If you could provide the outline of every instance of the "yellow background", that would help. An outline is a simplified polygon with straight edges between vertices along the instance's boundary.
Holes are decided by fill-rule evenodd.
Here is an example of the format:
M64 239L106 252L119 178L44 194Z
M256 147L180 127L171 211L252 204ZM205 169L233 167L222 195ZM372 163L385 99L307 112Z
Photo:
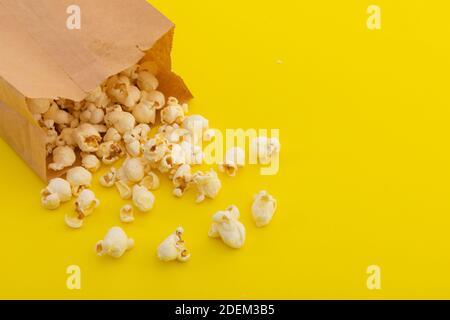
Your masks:
M156 206L150 213L138 215L134 224L121 226L136 240L136 247L118 260L96 256L92 248L112 225L121 225L117 212L123 203L114 190L99 188L96 178L94 189L103 204L80 230L70 230L63 222L63 213L73 209L70 202L55 212L40 209L39 190L45 186L4 142L0 142L1 209L0 230L1 255L0 272L0 298L236 298L450 298L450 211L449 92L450 56L448 12L450 7L445 1L303 1L280 0L275 2L241 1L182 1L152 0L153 4L177 24L173 58L175 70L182 75L196 96L191 105L191 113L204 114L215 128L279 128L282 147L280 170L277 176L260 176L256 166L245 167L236 178L222 177L223 189L216 200L195 204L192 190L181 201L172 197L168 181L156 193ZM233 203L240 207L248 238L243 250L234 250L207 236L212 213ZM188 263L161 263L155 256L156 246L179 225L183 225L192 258ZM268 189L278 200L278 210L270 226L258 230L249 216L252 195L262 189ZM372 3L382 8L382 30L372 32L366 28L366 9ZM369 291L366 286L366 267L373 264L381 266L382 290ZM66 289L66 267L72 264L80 265L82 290Z

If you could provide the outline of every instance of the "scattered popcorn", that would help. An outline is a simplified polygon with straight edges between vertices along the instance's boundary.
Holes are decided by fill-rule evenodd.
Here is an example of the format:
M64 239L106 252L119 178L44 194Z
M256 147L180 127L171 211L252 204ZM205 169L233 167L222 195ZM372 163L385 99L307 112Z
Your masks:
M122 138L121 134L115 128L111 127L106 131L106 132L103 138L103 141L106 142L112 141L115 142L120 142Z
M142 124L138 124L131 132L132 136L142 144L148 141L151 129L151 128L148 124L140 123Z
M102 159L102 162L107 165L110 165L114 163L120 159L124 154L124 152L120 144L116 142L112 141L109 141L101 143L96 153L97 156Z
M126 177L127 181L134 183L141 181L144 177L145 175L144 168L144 164L143 164L141 159L137 158L128 158L123 165L124 172Z
M94 124L99 124L103 122L105 113L103 109L102 108L98 108L94 103L86 103L85 108L87 109L80 113L80 119L82 122L86 122L96 125Z
M278 139L273 137L269 139L269 138L262 136L253 139L250 144L250 151L254 154L258 155L258 159L260 163L266 164L270 162L273 157L277 155L280 151L281 146Z
M26 99L32 117L44 131L47 155L52 159L47 168L56 172L69 168L66 174L66 180L60 178L52 179L46 188L41 191L41 200L44 208L54 210L75 196L75 211L65 214L65 223L71 228L81 228L85 218L97 208L100 202L91 190L92 174L98 171L102 164L111 165L123 159L123 163L119 169L111 167L108 172L99 178L100 185L107 187L116 187L122 199L131 199L134 206L141 211L148 212L153 208L155 197L151 191L160 187L160 173L173 182L173 196L182 197L193 185L197 192L196 202L202 202L206 198L216 198L221 188L221 183L215 170L191 172L194 166L203 160L202 142L215 140L216 131L209 128L209 121L201 115L188 115L188 105L179 101L174 97L166 97L159 89L158 66L154 61L148 61L130 67L116 75L110 77L89 93L83 101L75 102L68 99ZM239 220L239 210L233 205L224 210L213 215L213 223L209 232L210 237L219 237L230 247L239 248L245 243L245 228ZM135 243L118 227L112 227L103 240L98 242L96 248L98 254L119 257ZM158 246L158 257L164 261L187 261L191 255L184 247L183 228L178 229ZM267 225L271 220L276 209L276 200L264 190L255 196L252 208L252 214L257 226ZM280 142L275 138L259 137L251 141L250 147L257 151L259 162L266 163L280 152ZM245 161L245 151L240 148L233 148L227 151L219 170L233 177ZM120 210L120 220L125 223L134 221L134 207L127 203ZM70 168L78 162L82 165Z
M156 109L153 104L152 102L144 100L135 106L132 113L138 123L143 124L154 123L155 121L156 113Z
M194 132L199 129L203 130L207 130L209 127L209 122L207 119L200 115L191 115L187 117L186 117L183 122L183 127L191 132Z
M203 138L204 133L208 130L209 126L209 122L207 119L200 115L193 115L186 117L183 122L183 128L187 129L191 134L193 141L193 143L197 145L199 143L200 143Z
M101 256L105 255L109 255L115 258L119 258L128 250L132 249L134 246L134 240L128 237L122 228L115 226L110 229L105 236L104 239L98 242L97 243L95 248L97 255Z
M245 153L243 149L238 147L234 147L234 148L229 149L226 154L224 163L223 163L219 165L219 169L221 172L225 172L227 175L231 176L235 176L239 167L243 167L245 163Z
M176 172L172 180L175 188L174 187L173 194L177 197L181 197L188 188L189 187L192 180L191 169L191 168L188 164L184 164L179 167Z
M211 238L216 238L220 237L224 243L233 248L241 248L245 241L245 233L246 233L244 225L238 220L240 215L239 211L237 207L231 204L225 211L219 211L213 215L213 222L208 234Z
M80 166L69 169L68 172L67 170L66 177L67 181L69 182L72 188L72 194L76 196L83 189L91 186L92 179L92 175L89 171L84 168Z
M134 221L135 220L134 215L134 210L132 206L127 204L128 205L124 205L120 210L120 220L125 223L130 223Z
M141 99L141 103L143 101L148 101L152 103L156 110L159 110L165 106L165 98L164 94L159 91L155 90L153 90L149 92L145 91L142 91Z
M101 165L101 163L99 159L94 155L92 154L87 154L83 153L81 154L82 160L82 166L86 169L92 173L94 173L98 171Z
M101 86L99 86L89 93L85 100L92 103L98 107L103 108L105 108L110 102L110 100L107 95L102 89Z
M159 83L156 77L151 73L148 71L144 70L137 73L137 84L140 89L145 91L150 92L157 89L159 85Z
M185 243L182 237L184 231L182 227L178 227L175 232L165 239L159 246L157 250L157 255L159 259L166 262L170 261L177 260L181 262L185 262L189 260L190 256L190 252L185 248Z
M74 151L71 147L65 146L58 146L60 147L56 147L53 151L53 162L49 164L48 168L54 171L59 171L74 164L76 160L76 156Z
M161 122L164 124L171 124L176 123L181 124L184 119L184 111L182 107L182 106L178 105L169 105L163 109L161 111Z
M127 200L131 198L132 196L132 190L131 188L126 181L122 180L118 180L120 181L115 182L116 189L118 190L119 194L122 199Z
M132 191L132 197L133 203L139 210L143 212L147 212L151 210L152 209L154 204L155 198L152 192L147 189L146 187L138 185L134 185Z
M148 189L149 190L154 190L158 189L160 185L160 181L158 176L153 172L149 172L140 182L139 185L144 187Z
M61 178L55 178L50 180L47 187L41 191L41 201L44 208L51 210L57 209L61 203L69 201L72 197L72 193L71 186L69 182Z
M93 191L92 191L88 189L83 189L85 190L81 191L75 203L75 210L80 216L85 217L91 214L92 214L93 210L99 206L100 202L96 197Z
M120 71L120 75L123 75L133 80L136 80L137 78L137 73L139 69L140 66L138 65L134 65L132 66L121 72Z
M41 201L44 208L49 210L53 210L57 209L60 205L61 203L60 199L57 194L50 194L46 195L41 194Z
M277 207L277 201L266 191L262 191L258 193L258 194L254 196L254 200L252 206L252 215L257 227L262 227L268 225L272 219Z
M117 175L117 172L115 168L113 167L112 167L109 172L104 175L100 177L99 182L103 187L111 187L115 184Z
M83 123L75 130L74 134L75 140L77 144L81 151L86 152L96 152L98 149L102 138L101 138L100 134L96 128L91 124L87 123Z
M169 150L168 147L168 143L166 139L158 135L153 138L149 139L145 144L143 148L144 153L144 157L149 161L153 163L158 163Z
M130 79L124 75L120 75L118 76L113 76L108 79L106 83L107 91L112 100L125 106L130 108L134 106L140 99L141 95L139 88L131 84Z
M136 121L133 115L127 112L125 112L119 109L120 110L116 110L109 113L105 116L105 122L107 125L109 124L113 126L118 132L121 135L133 129Z
M193 176L193 182L196 188L198 193L196 201L201 203L206 197L212 199L216 197L221 188L221 183L218 177L216 172L212 169L205 173L201 171L196 172Z
M76 212L71 212L73 213L65 214L64 220L66 225L71 228L73 229L77 229L81 228L83 224L84 218L83 216Z
M133 132L127 132L124 136L124 141L126 150L128 154L132 157L139 157L141 154L142 148L141 143Z

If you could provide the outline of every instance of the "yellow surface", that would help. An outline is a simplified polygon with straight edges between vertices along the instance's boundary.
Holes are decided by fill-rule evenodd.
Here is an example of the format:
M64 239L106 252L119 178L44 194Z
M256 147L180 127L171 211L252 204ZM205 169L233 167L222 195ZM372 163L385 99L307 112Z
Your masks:
M369 31L366 27L366 9L373 1L277 1L271 4L254 1L172 1L154 0L153 4L177 23L174 53L174 68L184 77L196 96L190 112L204 114L213 126L219 128L280 128L282 151L280 171L276 176L260 176L256 166L247 167L234 178L222 177L223 189L218 199L195 205L193 190L182 200L172 198L168 182L155 192L157 200L153 212L138 215L134 224L122 226L136 241L136 247L119 260L95 256L93 246L112 225L121 225L117 212L122 204L115 191L93 186L103 204L79 231L68 230L63 221L63 213L73 209L69 203L54 213L40 209L39 191L44 185L4 142L0 142L1 207L0 238L2 256L0 266L0 298L380 298L449 298L450 278L450 210L449 93L450 56L448 15L449 5L444 1L375 1L382 8L382 31ZM233 203L240 207L248 238L243 250L233 250L207 236L211 214ZM192 258L188 263L160 263L155 256L155 247L178 225L184 226ZM249 210L252 194L266 188L278 199L279 207L271 225L263 229L254 227ZM381 266L382 289L370 291L366 286L366 267L373 264ZM80 265L82 290L66 289L66 267L72 264Z

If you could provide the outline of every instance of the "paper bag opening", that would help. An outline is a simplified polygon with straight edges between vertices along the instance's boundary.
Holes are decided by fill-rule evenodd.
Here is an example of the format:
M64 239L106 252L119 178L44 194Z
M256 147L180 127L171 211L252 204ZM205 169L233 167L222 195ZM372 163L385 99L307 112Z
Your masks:
M87 94L110 76L118 73L140 61L154 60L158 68L159 90L167 96L177 97L181 101L189 101L193 96L182 79L172 71L171 52L175 25L144 0L125 1L121 0L81 0L77 1L81 14L81 28L77 30L68 30L66 24L66 9L72 2L57 0L36 0L31 2L23 0L0 0L0 85L0 135L44 181L62 175L64 171L55 172L47 169L48 158L46 154L45 132L33 118L27 107L25 98L63 98L79 101L84 99Z

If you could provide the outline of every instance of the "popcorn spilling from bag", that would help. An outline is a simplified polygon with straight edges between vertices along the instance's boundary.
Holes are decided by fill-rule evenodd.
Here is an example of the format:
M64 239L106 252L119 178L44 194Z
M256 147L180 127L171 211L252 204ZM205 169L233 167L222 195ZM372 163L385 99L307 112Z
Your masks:
M65 177L50 180L48 186L40 192L43 207L50 210L56 209L63 203L76 198L74 210L65 215L65 223L72 228L81 228L86 219L101 203L90 189L92 182L92 174L98 171L102 165L110 166L109 171L99 178L99 185L108 188L116 187L119 197L132 202L120 208L120 222L129 223L134 222L134 207L142 212L149 212L153 207L156 199L152 191L160 186L160 176L167 176L173 186L173 196L182 197L190 188L197 191L196 201L200 203L207 198L214 199L220 191L222 184L215 170L193 172L193 167L203 161L202 141L211 142L215 137L215 130L209 128L209 121L200 115L188 115L188 104L179 102L175 97L167 97L158 90L159 82L154 73L155 65L149 61L133 66L122 72L109 78L96 88L81 103L65 99L27 99L29 109L40 126L45 130L47 155L51 158L48 168L57 173L66 170ZM241 248L245 241L245 227L239 220L240 213L236 206L231 206L225 210L217 212L213 217L213 223L209 232L210 237L217 237L232 248ZM128 238L120 227L113 227L95 247L99 255L121 256L134 245L134 241ZM157 248L157 255L163 261L187 261L191 255L184 245L183 228L179 227ZM258 227L268 225L276 209L276 200L263 190L255 198L252 208L252 215ZM223 162L217 168L229 176L235 176L245 161L245 151L237 147L227 151ZM281 149L277 138L258 137L251 142L251 150L257 150L260 161L268 161ZM113 167L120 159L125 159L120 167ZM156 127L156 134L151 132Z

